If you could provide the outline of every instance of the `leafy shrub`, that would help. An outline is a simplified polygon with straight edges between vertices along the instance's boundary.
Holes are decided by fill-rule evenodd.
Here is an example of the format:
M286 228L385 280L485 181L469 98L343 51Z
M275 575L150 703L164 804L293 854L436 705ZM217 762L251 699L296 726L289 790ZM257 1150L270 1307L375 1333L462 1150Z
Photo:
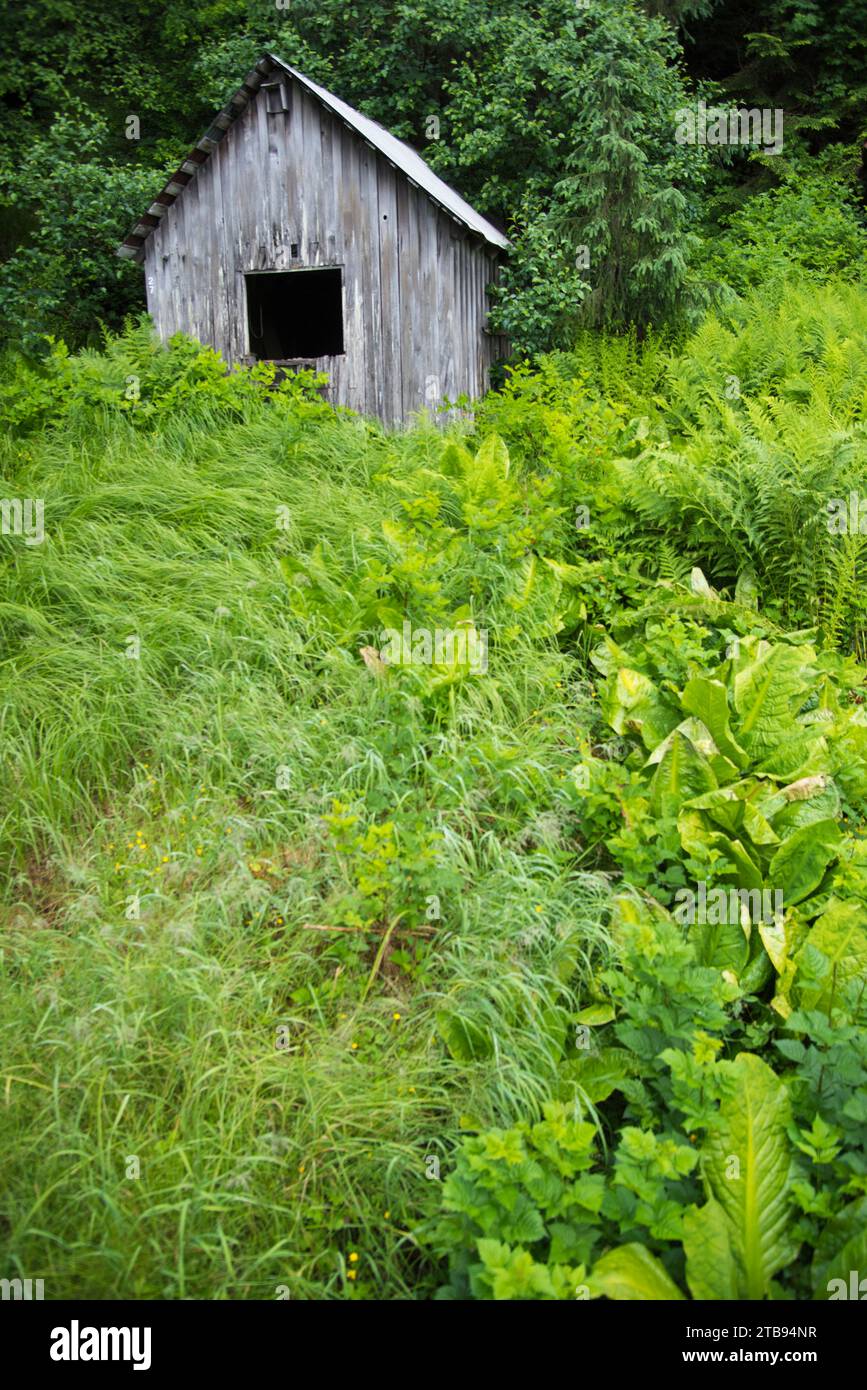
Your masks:
M576 258L563 236L528 198L514 223L510 262L504 265L499 283L491 288L491 325L507 336L517 354L540 354L557 345L568 344L574 339L580 319L581 306L591 286L576 266Z
M402 634L405 622L425 631L463 629L468 638L490 628L497 643L507 646L573 629L585 613L576 589L581 574L545 552L563 550L562 507L556 506L557 478L513 470L507 449L499 436L490 432L473 454L458 437L437 446L434 466L381 472L378 476L393 507L393 515L383 515L378 531L360 533L352 556L337 556L318 544L309 556L281 560L292 611L313 629L326 633L343 649L361 642L382 644L388 632ZM432 700L476 673L458 645L423 663L394 659L383 646L381 679L408 692Z
M65 343L49 340L50 353L40 361L14 353L7 358L10 370L0 385L0 425L24 435L49 424L61 427L85 420L96 411L126 417L136 428L153 429L177 412L212 411L240 417L248 406L269 402L313 403L312 409L329 410L316 394L326 378L309 370L288 375L276 384L274 364L260 362L253 367L228 370L219 353L178 333L166 348L146 320L120 334L107 334L103 351L85 350L71 355Z
M617 900L610 927L615 959L595 971L563 1040L558 1087L534 1119L465 1140L444 1185L441 1218L420 1228L420 1236L448 1261L449 1282L439 1296L484 1298L738 1299L830 1297L862 1257L867 1089L863 974L867 958L867 850L861 838L867 786L867 729L862 696L864 673L852 660L814 646L811 631L786 633L758 609L756 575L745 569L727 601L695 569L688 587L671 580L635 599L591 658L605 679L599 706L618 742L615 756L583 746L580 834L589 847L604 837L610 860L641 893ZM544 377L537 400L518 376L501 409L514 411L519 427L540 412L539 399L558 400L555 377ZM690 913L699 883L724 902L723 912ZM570 567L587 577L599 564L600 537L589 557ZM769 915L762 891L783 892Z
M723 895L731 888L743 895L744 913L692 928L700 961L756 981L771 974L768 956L778 964L792 956L811 921L839 894L835 865L845 865L855 850L854 838L841 833L841 825L858 816L867 796L867 719L855 691L864 681L859 668L796 640L771 641L751 635L734 635L750 618L735 605L720 604L712 622L728 633L728 648L718 665L700 646L702 639L714 644L713 628L687 624L693 654L673 673L665 656L665 623L649 617L642 639L627 650L609 638L593 657L608 679L601 701L608 723L621 738L640 740L641 752L620 769L613 792L605 791L606 764L590 762L604 774L598 792L623 819L606 843L630 881L650 889L671 905L673 895L685 903L699 881ZM786 906L786 929L759 922L755 904L779 892ZM711 596L699 594L692 603L713 609Z
M61 336L72 345L98 341L102 320L119 329L126 315L143 307L143 289L139 267L134 270L115 256L116 247L149 201L169 169L135 168L117 162L110 154L107 121L82 107L57 116L47 132L23 140L21 158L0 167L0 197L7 206L25 214L19 242L0 264L0 330L4 339L36 352L45 333Z
M703 264L704 272L741 294L775 279L796 279L806 276L819 279L863 280L867 271L867 227L843 184L818 175L791 174L782 185L751 197L740 211L732 217L722 237L710 243L710 254Z
M613 929L618 961L599 976L601 1002L582 1011L594 1041L562 1065L561 1099L545 1106L543 1122L486 1132L464 1142L443 1188L441 1218L420 1230L423 1239L448 1260L450 1281L440 1296L549 1299L600 1297L618 1299L724 1298L830 1297L834 1279L858 1264L865 1183L861 1130L867 1085L857 1023L866 1017L860 998L838 1011L835 1005L776 1021L745 999L726 972L701 964L687 934L659 905L625 897L617 901ZM849 1129L845 1136L817 1102L816 1080L830 1060L833 1046L844 1069ZM754 1049L776 1034L777 1049L798 1063L778 1077ZM829 967L847 937L816 928L814 952ZM599 1141L610 1123L620 1135L612 1152ZM860 927L857 952L867 950L867 933ZM812 1266L799 1256L803 1245L814 1252ZM813 1053L800 1039L810 1035Z

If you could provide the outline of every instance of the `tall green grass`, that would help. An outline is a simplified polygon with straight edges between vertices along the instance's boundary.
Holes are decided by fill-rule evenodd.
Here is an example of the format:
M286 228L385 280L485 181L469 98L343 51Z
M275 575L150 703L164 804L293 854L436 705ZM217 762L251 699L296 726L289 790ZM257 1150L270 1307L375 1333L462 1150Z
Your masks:
M253 398L232 409L184 400L149 426L71 391L63 415L0 443L3 495L45 498L46 541L37 547L3 536L0 578L0 849L3 855L0 1108L2 1273L45 1279L46 1297L227 1298L426 1297L440 1276L411 1231L440 1201L431 1158L445 1171L464 1127L533 1113L557 1079L550 1010L569 1016L604 952L605 881L576 871L566 774L586 721L586 699L568 658L551 641L519 641L493 681L463 684L437 709L374 680L358 654L293 616L278 559L323 549L345 559L373 546L390 511L379 476L399 477L441 456L442 433L428 424L392 437L355 419ZM387 957L363 999L379 937L328 931L352 875L322 821L337 798L373 822L417 816L441 837L441 856L454 878L423 955L403 968ZM490 1054L474 1062L452 1058L437 1026L443 1012L470 1012L491 1041ZM291 768L289 787L277 787L279 767Z

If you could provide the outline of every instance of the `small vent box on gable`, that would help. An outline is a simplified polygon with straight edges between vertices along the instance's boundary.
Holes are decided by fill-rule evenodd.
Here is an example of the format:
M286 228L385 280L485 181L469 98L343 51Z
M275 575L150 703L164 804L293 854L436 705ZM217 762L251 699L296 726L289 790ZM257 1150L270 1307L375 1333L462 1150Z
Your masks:
M265 95L267 114L289 113L291 109L291 92L289 86L283 82L262 83L262 89Z

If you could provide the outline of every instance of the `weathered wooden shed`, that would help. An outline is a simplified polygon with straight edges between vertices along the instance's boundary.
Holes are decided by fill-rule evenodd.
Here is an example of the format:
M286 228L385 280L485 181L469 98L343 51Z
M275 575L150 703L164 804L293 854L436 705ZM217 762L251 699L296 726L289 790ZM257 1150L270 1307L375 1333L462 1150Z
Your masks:
M220 350L229 364L269 360L290 366L310 364L329 375L328 399L390 422L404 420L414 410L465 394L475 398L487 390L489 366L508 349L503 339L488 332L486 287L495 280L508 239L430 170L419 154L380 126L269 53L262 58L119 248L118 254L144 262L148 308L163 339L180 330Z

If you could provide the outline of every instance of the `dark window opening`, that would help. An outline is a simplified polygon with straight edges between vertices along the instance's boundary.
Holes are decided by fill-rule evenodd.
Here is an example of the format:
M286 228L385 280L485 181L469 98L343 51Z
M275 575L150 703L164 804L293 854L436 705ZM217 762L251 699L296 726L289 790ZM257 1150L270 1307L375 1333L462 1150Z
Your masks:
M258 360L292 361L344 354L341 269L335 269L253 273L245 275L250 351Z

